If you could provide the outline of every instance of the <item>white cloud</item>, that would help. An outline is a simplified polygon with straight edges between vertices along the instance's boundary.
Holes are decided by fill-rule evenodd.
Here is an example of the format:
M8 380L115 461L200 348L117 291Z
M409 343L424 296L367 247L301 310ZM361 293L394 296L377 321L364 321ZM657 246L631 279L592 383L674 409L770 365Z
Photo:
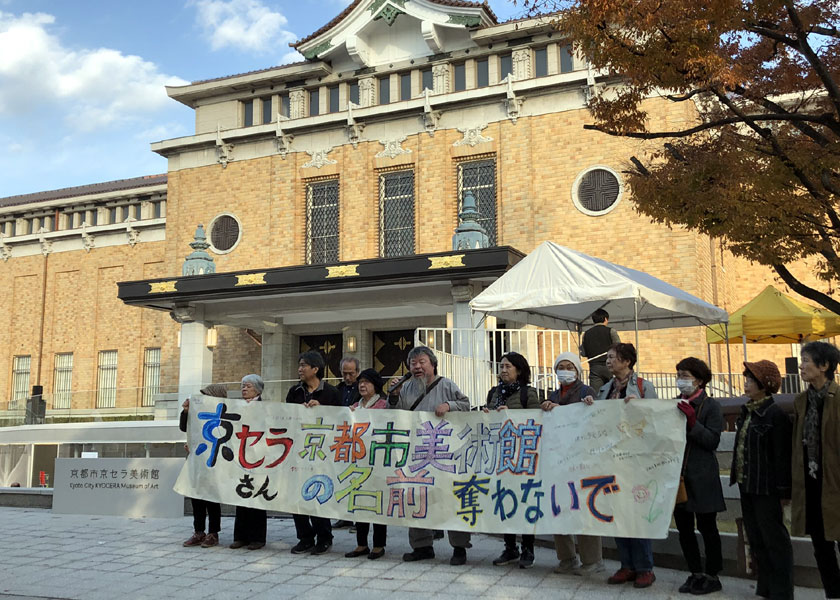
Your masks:
M263 54L273 52L298 38L295 34L285 29L288 21L282 13L271 10L259 0L194 0L190 3L197 8L197 21L209 40L213 50L230 48Z
M296 50L291 50L283 55L281 59L280 64L287 64L299 62L305 60L304 56Z
M25 13L19 16L0 12L0 90L0 116L18 117L30 113L48 111L53 121L57 115L75 129L88 131L119 122L130 122L166 107L169 102L164 85L184 85L186 81L160 73L156 65L137 56L123 54L117 50L105 48L76 50L65 47L59 38L48 30L56 19L51 15L40 13Z

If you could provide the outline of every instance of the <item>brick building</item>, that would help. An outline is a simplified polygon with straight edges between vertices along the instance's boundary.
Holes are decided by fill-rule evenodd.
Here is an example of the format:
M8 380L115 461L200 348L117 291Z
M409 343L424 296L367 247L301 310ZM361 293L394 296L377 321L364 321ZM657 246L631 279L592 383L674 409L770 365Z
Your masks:
M587 99L619 81L591 70L553 30L548 18L499 23L486 5L458 0L356 0L326 26L296 44L306 61L167 89L170 97L196 110L195 135L153 143L152 150L169 159L166 175L0 199L0 304L9 341L0 348L0 397L13 410L34 384L43 385L50 415L67 409L100 414L151 414L154 393L179 390L184 393L209 380L234 381L251 371L273 380L294 380L297 352L318 347L334 362L342 354L355 354L368 364L394 374L418 327L472 327L465 303L521 256L546 239L647 272L732 312L773 280L768 269L736 259L708 237L651 223L633 210L621 175L631 155L644 154L644 144L585 130ZM686 355L707 356L704 330L693 328L639 334L645 371L672 371L676 360ZM451 238L466 191L475 195L481 221L497 250L452 253ZM199 223L206 228L216 274L184 278L180 271ZM647 107L653 126L693 121L692 105L651 98ZM761 356L781 360L791 347L761 347ZM711 350L713 371L726 371L725 352ZM733 370L738 370L740 349L733 347Z

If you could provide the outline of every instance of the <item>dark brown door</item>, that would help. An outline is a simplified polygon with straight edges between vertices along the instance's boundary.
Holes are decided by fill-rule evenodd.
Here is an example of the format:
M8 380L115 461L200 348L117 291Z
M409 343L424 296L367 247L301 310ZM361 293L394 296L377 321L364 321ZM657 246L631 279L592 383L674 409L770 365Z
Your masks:
M406 361L409 352L414 344L414 329L405 330L373 332L373 356L374 368L385 378L404 375L408 372Z
M319 352L325 360L326 366L325 378L340 378L340 361L342 357L342 349L343 339L341 334L329 334L325 335L300 336L300 351L304 352L312 350Z

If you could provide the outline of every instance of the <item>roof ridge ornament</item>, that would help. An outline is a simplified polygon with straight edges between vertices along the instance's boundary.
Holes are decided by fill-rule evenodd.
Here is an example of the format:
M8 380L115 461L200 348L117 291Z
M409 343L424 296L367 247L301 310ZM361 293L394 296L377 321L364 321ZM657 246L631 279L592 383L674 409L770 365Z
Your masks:
M205 231L202 224L199 224L194 235L194 240L188 245L194 250L186 258L182 268L182 276L188 276L210 274L216 272L214 261L212 257L205 251L212 245L207 242Z
M466 250L490 247L490 241L485 229L478 221L480 214L478 211L473 190L466 190L463 196L462 207L459 215L460 223L456 228L452 240L452 246L453 250Z

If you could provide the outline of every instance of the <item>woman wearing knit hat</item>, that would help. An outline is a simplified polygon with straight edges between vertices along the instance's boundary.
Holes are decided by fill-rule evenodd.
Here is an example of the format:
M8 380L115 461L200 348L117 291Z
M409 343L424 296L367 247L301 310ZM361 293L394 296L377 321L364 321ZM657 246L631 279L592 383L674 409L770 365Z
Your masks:
M194 533L189 539L183 542L183 546L189 547L199 545L204 548L216 546L219 542L218 536L221 524L221 508L219 503L204 500L191 497L191 502L193 511ZM211 384L200 390L201 395L213 397L222 398L227 398L227 391L224 385L218 384ZM180 415L179 426L182 432L187 432L188 414L190 402L187 398L182 405L182 411ZM208 527L208 534L204 534L205 522L207 517Z
M361 410L388 409L388 401L383 392L383 380L375 369L370 368L362 371L357 378L360 399L349 408L354 411ZM384 555L387 536L387 526L383 524L373 524L373 549L371 550L367 542L371 523L363 522L355 522L357 545L356 549L345 554L346 558L353 558L365 555L372 560L379 559Z
M744 525L752 554L757 564L756 595L777 599L793 598L793 558L791 541L783 519L783 503L791 494L791 450L792 428L790 420L772 398L781 385L781 376L777 366L768 359L755 362L744 362L744 390L748 398L736 423L737 430L731 470L730 485L738 484Z
M560 574L589 575L602 572L604 568L602 557L602 545L600 536L578 535L554 535L556 553L559 563L554 572ZM582 369L580 359L575 353L565 352L558 355L553 363L559 386L541 406L544 411L550 411L557 407L582 402L587 399L587 404L592 404L595 391L581 381Z
M499 383L488 392L486 403L482 410L486 412L495 411L504 411L508 409L535 409L540 407L539 396L537 390L529 385L531 381L531 368L524 356L516 352L508 352L501 357L499 364ZM510 533L503 536L505 546L501 555L493 561L494 565L501 566L510 564L518 560L520 568L525 569L533 567L534 561L534 535L522 534L521 554L517 546L516 533Z

